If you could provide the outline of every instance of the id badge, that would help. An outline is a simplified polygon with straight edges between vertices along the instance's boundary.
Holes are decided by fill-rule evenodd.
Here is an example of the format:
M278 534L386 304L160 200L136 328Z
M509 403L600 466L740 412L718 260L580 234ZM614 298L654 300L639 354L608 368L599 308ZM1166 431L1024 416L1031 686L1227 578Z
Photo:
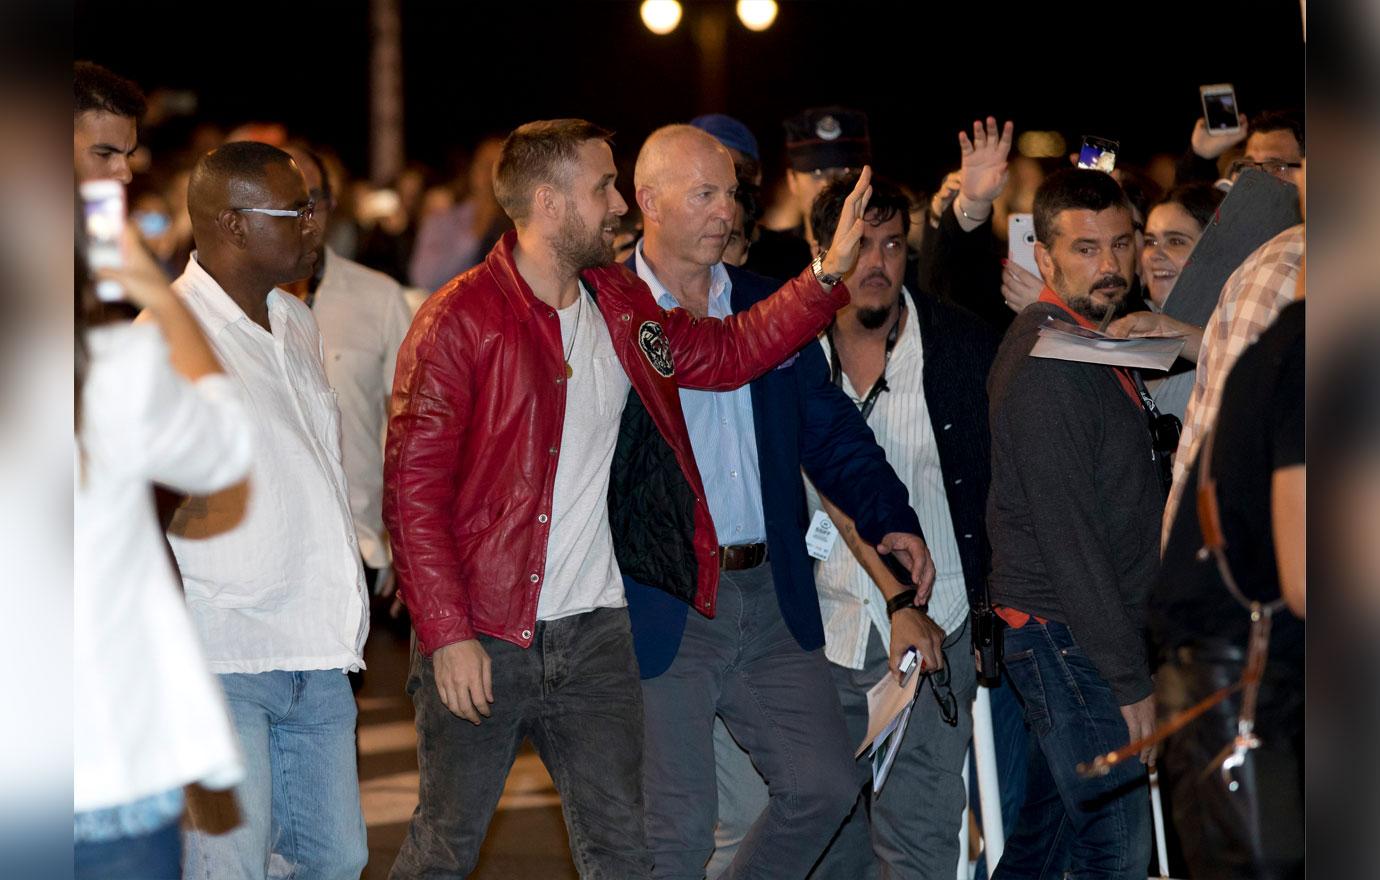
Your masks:
M808 554L813 558L825 562L830 557L838 536L838 532L834 523L823 510L817 510L814 514L805 539Z

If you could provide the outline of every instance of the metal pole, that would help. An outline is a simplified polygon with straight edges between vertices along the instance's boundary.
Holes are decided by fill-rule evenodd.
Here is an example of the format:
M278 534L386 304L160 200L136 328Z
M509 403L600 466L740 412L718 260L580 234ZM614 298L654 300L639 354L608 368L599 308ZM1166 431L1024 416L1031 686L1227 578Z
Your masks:
M990 703L990 693L987 687L979 686L973 708L973 748L977 773L984 846L989 875L995 870L1004 850L1004 829L1001 811L1000 790L995 753L995 742Z
M370 58L370 179L375 186L390 185L404 167L404 145L400 0L370 0L371 43Z

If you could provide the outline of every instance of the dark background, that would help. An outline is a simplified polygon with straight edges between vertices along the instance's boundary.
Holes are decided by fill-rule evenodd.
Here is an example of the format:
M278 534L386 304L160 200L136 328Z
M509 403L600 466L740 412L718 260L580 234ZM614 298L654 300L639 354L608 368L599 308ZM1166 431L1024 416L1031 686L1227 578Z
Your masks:
M1180 153L1200 112L1197 86L1232 81L1244 111L1303 106L1304 56L1298 0L1111 3L857 2L784 2L771 30L752 34L730 14L726 111L750 124L760 140L769 178L781 168L781 118L806 106L845 102L870 114L876 164L882 172L927 189L957 163L955 132L979 114L1015 119L1018 129L1060 129L1074 150L1082 134L1096 134L1122 141L1122 162L1142 162L1157 151ZM616 130L618 159L628 162L650 129L700 113L696 52L688 22L705 3L687 2L680 27L668 36L654 36L642 26L636 2L402 2L407 157L441 167L457 148L530 119L580 115ZM294 132L335 147L355 174L367 174L369 25L367 0L206 2L77 2L74 54L102 63L152 89L162 86L195 90L200 96L198 117L229 126L251 120L285 122Z

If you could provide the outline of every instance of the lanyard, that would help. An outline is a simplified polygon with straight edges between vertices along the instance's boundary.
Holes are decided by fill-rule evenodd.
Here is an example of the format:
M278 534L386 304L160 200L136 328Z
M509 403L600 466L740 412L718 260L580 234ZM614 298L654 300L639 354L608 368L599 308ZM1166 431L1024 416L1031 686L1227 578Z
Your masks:
M883 371L859 406L860 413L865 423L869 417L881 393L889 390L886 380L886 369L898 338L901 321L904 314L904 304L889 331L885 343ZM842 388L843 375L831 324L826 334L830 344L831 377L836 387Z

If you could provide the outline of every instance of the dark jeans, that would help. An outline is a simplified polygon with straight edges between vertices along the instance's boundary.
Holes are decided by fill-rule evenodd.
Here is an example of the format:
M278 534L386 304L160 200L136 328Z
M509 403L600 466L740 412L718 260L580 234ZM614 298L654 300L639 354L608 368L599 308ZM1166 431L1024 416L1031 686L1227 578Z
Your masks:
M180 880L182 873L181 867L182 847L178 822L174 821L159 830L143 835L99 842L78 842L74 848L75 880Z
M768 563L753 569L721 573L716 617L710 620L691 612L676 658L665 673L642 682L647 718L646 760L647 836L658 878L702 878L713 851L717 803L713 728L716 712L768 783L767 806L743 839L723 878L803 878L851 809L859 787L850 739L823 650L803 651L784 623Z
M1106 776L1083 779L1076 773L1076 765L1127 744L1129 733L1116 700L1066 626L1053 622L1043 626L1033 619L1021 628L1008 628L1005 634L1005 664L1009 679L1020 696L1031 735L1025 801L993 880L1054 880L1066 877L1070 880L1143 880L1147 875L1151 847L1150 807L1144 766L1135 760L1116 765Z
M390 876L393 880L463 878L474 869L479 851L522 739L529 736L548 769L560 795L575 864L582 878L631 878L648 876L651 868L644 841L641 783L643 721L642 702L627 610L603 609L537 624L530 649L483 635L478 639L492 660L493 714L477 726L449 712L438 695L431 660L414 652L407 689L415 702L420 776L420 801Z
M1245 763L1231 774L1241 784L1236 792L1229 791L1219 771L1204 777L1202 772L1235 736L1242 695L1234 693L1166 741L1159 761L1171 812L1192 877L1280 880L1304 876L1303 728L1303 691L1297 684L1284 685L1273 679L1268 666L1259 695L1257 730L1262 746L1247 753ZM1239 681L1243 669L1240 661L1202 662L1202 653L1183 650L1181 659L1161 665L1156 682L1157 709L1163 718L1191 706L1217 690Z

